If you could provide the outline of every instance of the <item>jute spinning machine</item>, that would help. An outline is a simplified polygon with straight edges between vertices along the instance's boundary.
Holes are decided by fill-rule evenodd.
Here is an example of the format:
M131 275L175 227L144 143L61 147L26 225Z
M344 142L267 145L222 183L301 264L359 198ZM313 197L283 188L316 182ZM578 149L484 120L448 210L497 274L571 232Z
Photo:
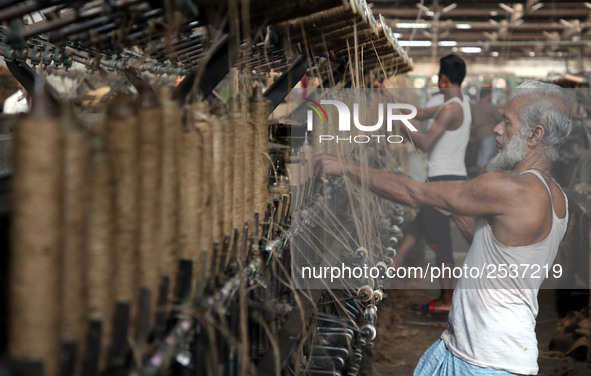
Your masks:
M376 305L384 294L377 286L333 292L314 291L305 296L291 284L291 242L305 248L301 235L316 229L311 216L330 195L313 177L313 155L327 150L308 142L289 153L289 138L277 138L277 121L270 125L269 116L299 80L306 75L327 87L368 87L367 81L352 72L362 64L366 72L387 77L413 69L410 61L381 17L376 19L364 0L339 0L278 2L261 0L220 2L208 1L6 1L0 2L0 21L4 22L0 50L9 69L31 96L31 112L17 117L13 137L9 286L9 322L6 349L10 359L2 365L10 375L38 376L111 375L357 375L375 334ZM92 109L77 96L67 96L48 86L44 77L80 66L91 76L115 77L108 91ZM316 305L327 293L346 302L346 315ZM276 75L268 89L252 82L252 74L265 75ZM226 76L232 91L224 101L215 89ZM42 11L44 20L24 24L22 16ZM171 85L177 75L185 77L175 88ZM368 258L359 249L355 257Z

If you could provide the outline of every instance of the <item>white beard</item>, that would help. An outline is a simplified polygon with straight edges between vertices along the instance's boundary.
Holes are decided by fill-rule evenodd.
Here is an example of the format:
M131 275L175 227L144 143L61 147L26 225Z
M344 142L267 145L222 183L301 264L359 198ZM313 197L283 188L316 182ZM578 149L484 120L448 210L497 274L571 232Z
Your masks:
M486 168L486 172L493 172L512 171L526 156L526 151L528 147L526 136L526 133L521 130L514 134L507 146L496 155L488 164Z

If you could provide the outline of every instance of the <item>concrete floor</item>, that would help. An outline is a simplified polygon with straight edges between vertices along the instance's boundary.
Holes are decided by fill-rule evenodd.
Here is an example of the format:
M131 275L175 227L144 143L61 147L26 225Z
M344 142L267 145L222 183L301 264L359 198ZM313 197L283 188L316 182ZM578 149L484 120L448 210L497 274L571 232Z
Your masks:
M447 314L429 314L415 311L413 308L438 296L439 291L433 290L388 290L386 299L378 307L379 324L375 347L371 352L370 365L367 374L374 376L410 376L423 353L438 339L447 326ZM551 376L582 375L591 376L591 367L586 363L569 360L553 359L546 355L550 340L555 333L555 329L559 318L555 308L555 290L541 290L539 294L540 311L537 320L536 334L538 338L540 357L539 356L540 375ZM454 256L456 263L461 265L468 249L468 243L462 238L457 228L452 224L452 236L454 243ZM425 253L424 262L434 261L433 253L429 251Z

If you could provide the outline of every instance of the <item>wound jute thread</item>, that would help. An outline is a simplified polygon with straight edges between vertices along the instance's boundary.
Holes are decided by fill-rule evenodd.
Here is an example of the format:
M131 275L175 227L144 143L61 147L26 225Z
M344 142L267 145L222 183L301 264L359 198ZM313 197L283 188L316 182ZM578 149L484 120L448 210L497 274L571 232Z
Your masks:
M224 147L223 153L224 158L223 165L224 170L223 199L223 209L224 213L223 217L223 231L224 235L230 235L234 232L232 231L234 188L234 153L236 141L235 129L235 125L231 118L228 115L229 107L224 106L221 117L222 125L224 132L224 137L223 141Z
M200 166L199 162L200 154L199 146L201 137L194 126L191 105L186 105L183 110L185 118L183 122L183 126L181 131L180 144L181 149L178 174L180 186L180 202L182 203L179 208L179 257L183 259L188 259L193 260L194 264L193 269L193 277L196 277L197 264L199 256L199 218L199 172Z
M9 330L9 351L13 359L43 361L44 375L54 376L58 375L58 368L60 349L60 253L62 153L61 155L62 132L61 125L49 112L43 97L38 95L33 99L35 104L30 114L18 118L14 134L12 190L12 234L10 286L10 306L11 322Z
M318 116L313 116L313 140L312 144L315 155L319 154L326 153L327 149L326 142L328 141L320 142L320 135L327 135L328 128L325 122L318 118Z
M224 192L223 186L225 182L224 179L224 133L223 124L219 116L211 117L210 125L211 124L213 143L212 147L213 163L212 162L213 170L212 172L213 178L212 200L213 204L212 208L213 210L213 241L223 242L223 234Z
M288 177L291 185L295 185L299 188L301 183L300 170L300 166L301 162L299 156L295 155L291 155L289 158L289 162L286 165L288 173Z
M214 241L223 242L223 237L232 233L230 228L231 224L231 197L225 197L231 194L231 185L232 181L229 177L228 164L231 154L231 148L228 148L228 133L226 128L230 124L227 114L227 107L224 103L215 107L214 112L215 116L213 120L214 142L213 148L214 160L214 184L216 188L214 190L214 212L215 216L214 223L214 227L218 226L214 231ZM214 261L214 270L218 270L222 256L221 250Z
M109 103L105 125L105 135L114 170L115 188L115 214L114 245L114 279L115 297L117 301L126 301L132 303L131 308L135 312L137 297L139 292L138 275L138 254L137 250L139 225L139 202L138 198L139 184L139 123L132 95L120 95Z
M254 89L250 105L251 119L254 126L255 134L254 176L254 212L259 213L259 234L262 234L263 220L267 205L268 181L269 162L267 156L268 150L269 128L268 124L269 108L269 103L263 96L262 88L258 86Z
M179 202L179 182L177 170L179 149L178 145L180 137L181 121L181 111L177 102L172 99L172 90L169 86L160 87L159 96L161 98L163 115L162 152L162 180L160 197L161 203L160 263L162 275L167 275L171 278L176 275L179 257L178 246Z
M140 127L139 137L140 163L139 218L140 222L139 233L139 278L140 286L151 289L152 308L156 306L160 272L159 267L160 258L159 249L160 201L161 170L162 134L163 123L162 114L162 108L159 101L154 92L147 90L139 93L139 104L138 115ZM151 310L151 322L155 317L155 310Z
M111 342L112 330L112 319L115 301L113 279L113 263L114 257L113 253L114 217L114 182L112 161L106 150L104 136L95 134L91 139L90 196L89 215L87 233L86 275L87 279L87 301L89 318L101 320L102 324L101 345L101 351L99 365L100 370L105 368L108 352L108 347Z
M61 120L64 132L63 147L63 212L62 245L63 249L61 266L62 274L62 293L61 322L62 338L76 341L78 348L82 350L86 329L85 283L84 252L86 244L86 230L88 190L89 143L87 131L76 118L72 106L63 106ZM81 355L76 357L81 360ZM83 354L79 350L78 355ZM81 362L77 361L78 367Z
M213 244L213 236L212 232L213 228L212 213L213 202L212 191L213 170L212 166L213 162L213 134L211 126L211 117L209 114L208 104L205 102L196 102L192 105L194 125L201 137L199 147L201 155L200 156L201 170L199 182L199 196L200 200L199 207L199 212L201 229L200 234L200 249L207 249L211 251L207 253L205 271L205 278L208 278L211 270L213 252L211 252ZM194 282L197 283L197 277Z
M244 196L245 192L244 187L245 182L244 178L246 161L245 158L245 131L246 125L244 121L238 98L234 97L229 100L230 114L230 120L234 125L234 136L235 142L234 149L233 184L233 215L232 226L238 228L240 235L243 228L244 222L244 206L245 208ZM241 244L241 239L234 239L233 243Z
M308 143L307 134L305 140L302 150L306 159L306 165L308 169L308 171L305 178L309 179L313 176L314 172L314 150L310 144Z
M246 103L241 103L243 116L242 119L245 125L244 130L244 146L245 150L244 158L245 162L244 167L244 213L243 222L248 222L250 228L254 217L254 182L255 184L254 173L255 169L254 166L256 141L255 136L255 125L252 120L252 116L248 111L248 107Z

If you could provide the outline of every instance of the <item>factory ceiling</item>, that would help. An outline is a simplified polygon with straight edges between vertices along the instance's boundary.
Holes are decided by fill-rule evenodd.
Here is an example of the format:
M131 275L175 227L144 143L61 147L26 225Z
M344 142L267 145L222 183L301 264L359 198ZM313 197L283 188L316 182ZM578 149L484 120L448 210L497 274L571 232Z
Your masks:
M427 58L435 59L449 53L456 52L464 53L468 59L507 59L548 57L553 58L580 57L591 53L591 3L582 1L547 1L530 0L514 3L510 3L469 0L450 1L427 0L418 2L406 0L373 0L372 11L383 15L403 45L408 49L409 55L417 61Z

